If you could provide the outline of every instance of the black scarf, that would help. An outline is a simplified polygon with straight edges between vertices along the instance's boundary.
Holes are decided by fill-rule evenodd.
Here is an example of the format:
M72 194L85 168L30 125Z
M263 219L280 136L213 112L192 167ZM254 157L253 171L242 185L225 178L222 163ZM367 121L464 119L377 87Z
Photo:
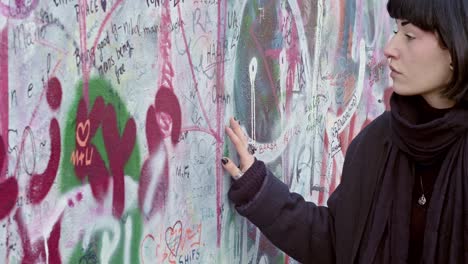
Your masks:
M411 201L414 179L414 163L428 163L432 160L444 156L440 171L435 183L427 214L422 259L423 263L468 263L468 132L468 106L459 104L442 117L425 123L418 123L419 106L426 101L420 96L405 97L393 93L391 100L391 116L390 120L391 136L388 140L388 145L384 168L366 229L368 232L367 243L361 259L363 263L407 263L409 245Z

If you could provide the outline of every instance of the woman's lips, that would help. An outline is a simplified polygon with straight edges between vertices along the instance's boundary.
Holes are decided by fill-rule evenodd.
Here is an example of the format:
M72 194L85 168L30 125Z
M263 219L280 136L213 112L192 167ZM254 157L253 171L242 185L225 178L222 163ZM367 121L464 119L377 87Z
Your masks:
M390 70L391 70L390 76L393 78L399 75L401 75L401 72L397 71L393 66L390 66Z
M397 73L395 74L400 74L402 73L397 70L392 66L390 66L391 71Z

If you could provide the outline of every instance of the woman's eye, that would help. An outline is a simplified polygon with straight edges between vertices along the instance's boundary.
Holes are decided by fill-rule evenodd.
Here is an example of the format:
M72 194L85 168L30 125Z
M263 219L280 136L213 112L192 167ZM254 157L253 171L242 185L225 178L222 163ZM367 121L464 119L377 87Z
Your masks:
M408 34L405 34L406 37L410 40L412 40L416 38Z

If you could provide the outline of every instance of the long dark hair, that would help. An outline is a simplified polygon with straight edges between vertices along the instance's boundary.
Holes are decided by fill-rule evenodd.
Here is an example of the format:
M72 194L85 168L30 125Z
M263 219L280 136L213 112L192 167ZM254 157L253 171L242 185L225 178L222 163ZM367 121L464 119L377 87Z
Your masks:
M464 0L389 0L387 4L387 9L389 14L392 18L406 20L416 26L426 31L431 31L437 33L441 46L449 50L452 59L453 73L452 80L445 90L441 91L443 95L459 103L468 103L468 1Z

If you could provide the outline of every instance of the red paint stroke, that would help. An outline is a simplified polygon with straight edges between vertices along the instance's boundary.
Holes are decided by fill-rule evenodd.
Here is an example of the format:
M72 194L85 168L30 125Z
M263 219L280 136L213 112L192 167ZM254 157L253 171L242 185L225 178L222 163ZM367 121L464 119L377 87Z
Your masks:
M20 211L17 211L14 217L14 221L15 221L18 227L18 233L20 237L21 242L23 251L23 255L22 264L33 263L45 259L45 253L43 256L44 249L44 245L43 241L39 241L35 243L33 250L31 247L31 242L26 227L25 223L23 221Z
M11 177L6 180L0 183L0 220L2 220L10 214L14 207L17 199L19 190L17 181L15 178Z
M60 128L57 119L53 118L50 123L49 133L50 137L51 145L51 152L48 164L45 170L42 174L35 174L33 175L28 188L28 197L33 204L37 204L41 202L45 197L49 191L52 186L57 174L60 160L61 147L61 143Z
M326 184L327 172L327 168L328 154L331 150L330 149L330 145L328 135L327 133L324 133L324 149L322 159L322 163L320 177L320 186L325 186ZM324 191L320 191L319 193L318 200L318 205L324 205L324 194L325 188Z
M38 0L32 0L29 6L24 5L25 0L15 0L16 7L12 7L1 2L0 3L0 14L1 14L6 17L17 19L23 19L28 17L31 13L37 6L39 2Z
M358 114L354 113L350 120L349 126L341 133L338 136L341 147L341 151L345 154L347 151L349 145L354 136L353 134L355 130L356 126L356 121L357 115Z
M172 78L174 77L174 71L171 63L170 56L172 44L171 42L170 31L168 27L164 27L161 31L161 36L159 40L159 52L161 60L160 64L161 77L158 85L159 87L163 86L173 90ZM171 20L169 6L169 1L165 2L163 11L161 17L161 23L169 25L172 23Z
M65 55L65 56L70 54L70 52L68 52L65 50L57 46L50 42L43 39L36 38L34 39L38 44L42 44L41 45L49 48L55 51L61 55Z
M337 10L338 14L340 14L339 19L337 32L339 32L337 41L337 45L335 45L336 49L335 48L334 54L340 54L340 52L339 52L342 47L342 43L344 43L344 37L346 22L345 24L346 8L346 3L345 1L341 1L337 4L339 5L339 10Z
M184 41L185 49L187 53L187 58L189 62L193 83L194 81L198 102L199 100L199 105L201 109L203 115L210 131L213 131L213 134L216 134L211 125L209 121L208 116L204 107L204 105L202 102L201 96L198 89L198 83L197 78L195 75L194 68L190 51L187 41L187 40L184 27L184 23L181 23L180 27L182 35ZM181 14L180 5L178 5L178 10L179 18L182 17Z
M116 113L113 105L108 105L106 110L102 125L104 142L108 154L110 170L113 176L113 213L115 217L120 218L123 213L125 200L124 168L134 148L136 140L136 124L133 118L127 120L122 136L120 138L117 120Z
M285 103L287 117L291 114L291 105L293 98L294 81L297 69L297 66L301 56L298 42L296 41L299 37L298 34L296 20L291 18L291 26L292 30L291 35L291 45L288 45L286 52L286 58L289 64L289 69L292 69L288 73L286 83L286 105Z
M25 224L19 211L18 210L14 217L14 219L17 224L22 246L23 254L22 264L36 263L41 262L46 262L47 256L44 244L44 240L42 239L32 244ZM61 262L59 247L61 227L62 215L57 221L54 225L50 234L47 240L48 254L49 258L47 263L60 264Z
M162 136L155 117L156 115L155 107L151 105L147 111L145 129L147 142L149 150L150 155L152 155L162 141Z
M151 159L147 159L143 164L139 183L138 194L138 204L141 211L145 216L148 219L157 213L161 211L166 203L168 195L169 187L169 167L168 162L166 157L164 164L164 167L160 169L159 175L155 175L154 171L151 170ZM155 188L154 197L147 198L148 187L149 187L152 177L158 177L159 180ZM144 203L145 199L152 199L150 212L144 212Z
M280 56L280 54L282 50L282 49L277 48L275 49L268 49L264 51L265 56L273 60L278 60Z
M62 216L61 216L54 225L47 241L48 249L48 253L49 259L48 263L55 264L60 264L61 262L61 258L59 249L59 245L61 232L61 226Z
M91 140L94 136L101 123L106 110L106 106L102 97L97 97L89 114L87 108L85 101L81 99L78 105L76 123L76 149L72 155L80 154L93 153L90 161L88 165L83 160L86 156L82 156L81 162L75 164L75 172L78 177L83 183L87 175L89 181L92 193L97 200L101 202L107 192L109 184L109 173L104 162L95 145L91 143ZM89 120L89 126L83 125L79 126L79 124L86 124L87 120Z
M348 48L347 53L347 57L350 58L352 57L353 39L354 29L353 30L354 25L350 23L348 26L348 40L347 46ZM358 23L359 23L359 21L355 21ZM358 19L357 17L356 20Z
M155 111L156 115L159 113L166 113L170 118L172 122L172 127L170 133L171 139L173 144L177 144L181 133L182 116L181 112L181 108L178 99L174 93L169 88L161 87L158 91L155 98ZM162 129L162 120L155 120L159 122L159 128Z
M60 106L62 98L62 87L60 82L55 76L48 81L47 88L46 98L49 105L53 110L57 110Z
M361 131L369 124L372 122L372 119L366 118L363 123L358 122L358 116L355 112L351 118L347 134L344 130L340 135L339 138L340 138L341 148L343 153L346 153L348 148L352 141L358 134Z
M149 217L162 209L166 203L169 187L169 171L167 157L165 157L164 168L156 168L161 170L159 175L155 175L150 166L151 157L155 155L156 151L161 151L160 147L164 138L170 135L172 144L177 145L181 134L182 114L180 104L176 96L171 89L164 87L160 87L155 97L155 105L148 108L146 120L146 135L150 156L144 163L141 172L138 193L138 201L139 207L143 212L143 207L152 177L158 177L159 181L156 186L155 196L148 198L152 200L150 212L145 212Z
M159 182L157 183L156 188L155 194L153 198L152 208L149 215L151 216L160 211L161 211L166 204L168 196L169 190L169 165L167 159L166 160L164 166L165 167L161 170L161 174L162 174L159 178Z
M217 226L217 246L219 247L221 243L222 221L222 200L221 196L223 192L223 169L218 161L216 164L216 171L215 175L216 179L216 204ZM216 153L216 160L220 160L222 157L221 149L222 149L224 134L224 128L223 121L225 105L223 101L217 104L216 113L216 127L217 129L215 137L217 142ZM226 31L227 3L224 1L218 1L218 10L217 37L218 43L223 43L226 38ZM216 71L216 89L219 94L225 94L225 81L224 77L225 65L224 59L222 62L217 64ZM218 49L220 46L224 49L224 45L218 45ZM225 55L225 50L221 53Z
M8 27L5 27L0 34L0 58L2 58L0 61L0 80L2 80L0 83L0 94L4 96L0 96L0 135L5 135L5 143L1 138L0 140L3 147L5 152L5 146L7 146L7 140L9 121L9 89L8 85L9 81L8 58ZM8 166L2 166L3 162L0 162L0 180L5 177L5 171ZM6 155L6 151L2 158L5 159Z
M172 90L173 89L172 80L174 73L170 58L171 48L172 44L171 43L171 37L169 27L162 27L162 28L159 40L159 54L161 59L159 67L162 74L159 80L158 87L164 86ZM163 7L161 17L161 24L172 25L170 13L169 1L165 1Z
M83 85L82 89L83 91L83 95L86 105L90 104L89 103L89 80L90 64L91 60L83 60L85 61L81 64L82 68L83 80ZM78 18L80 35L80 52L83 52L87 50L87 43L86 20L86 12L80 12L80 14ZM86 7L88 1L84 0L79 0L78 3L80 10L82 10L82 7Z
M110 177L109 173L101 156L94 145L90 145L90 151L94 151L93 152L92 160L90 165L85 167L81 166L75 166L75 171L79 179L83 181L86 176L88 176L88 180L90 185L93 196L98 202L103 202L104 197L107 193L109 187Z
M6 155L5 144L4 144L2 136L0 134L0 172L3 172L3 168L5 164L4 163ZM1 176L0 178L1 180Z
M144 214L144 204L146 193L150 184L152 175L150 163L150 159L146 159L143 164L141 169L139 182L138 191L138 206L141 212ZM149 214L147 217L149 218Z
M330 185L328 190L328 194L331 195L334 191L336 189L337 171L339 165L337 164L336 159L333 159L332 167L331 180Z
M59 66L62 62L63 59L59 59L55 65L51 73L53 75L55 75L57 71ZM63 71L60 72L63 73Z

